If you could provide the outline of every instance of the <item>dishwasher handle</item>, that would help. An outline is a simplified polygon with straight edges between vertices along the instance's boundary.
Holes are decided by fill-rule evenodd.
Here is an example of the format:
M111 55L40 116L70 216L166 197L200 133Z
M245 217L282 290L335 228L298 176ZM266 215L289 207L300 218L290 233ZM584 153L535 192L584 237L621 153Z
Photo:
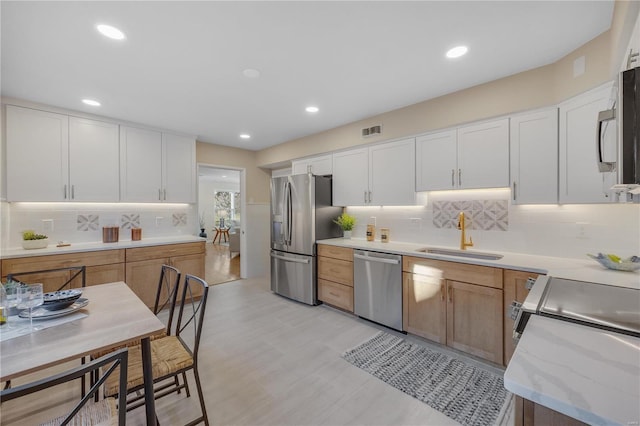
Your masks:
M365 256L357 254L354 254L353 257L357 259L374 262L384 263L388 264L392 264L396 265L400 263L400 260L396 259L390 259L386 258L374 257Z

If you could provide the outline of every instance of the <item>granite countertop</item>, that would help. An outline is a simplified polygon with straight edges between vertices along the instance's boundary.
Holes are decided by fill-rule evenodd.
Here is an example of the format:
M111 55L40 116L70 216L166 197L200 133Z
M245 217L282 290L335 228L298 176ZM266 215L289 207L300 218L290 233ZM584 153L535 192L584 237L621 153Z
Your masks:
M51 242L47 248L27 250L21 248L4 249L0 255L0 259L4 259L47 255L71 253L94 251L131 248L183 243L207 241L205 238L189 235L184 235L180 236L172 236L147 238L137 241L126 240L113 243L92 242L88 243L73 243L69 246L61 247L56 247L56 243Z
M464 263L508 269L527 271L562 278L640 289L640 271L632 272L626 272L610 270L605 268L595 261L586 257L583 259L565 258L488 250L466 250L470 252L484 252L504 255L500 260L491 260L418 252L418 249L426 247L440 249L457 250L458 247L451 246L447 247L423 244L396 242L382 243L378 241L369 242L364 239L351 239L336 238L316 241L319 244L323 244L389 253Z
M602 330L533 314L530 318L504 375L505 388L522 397L589 424L640 425L640 338Z

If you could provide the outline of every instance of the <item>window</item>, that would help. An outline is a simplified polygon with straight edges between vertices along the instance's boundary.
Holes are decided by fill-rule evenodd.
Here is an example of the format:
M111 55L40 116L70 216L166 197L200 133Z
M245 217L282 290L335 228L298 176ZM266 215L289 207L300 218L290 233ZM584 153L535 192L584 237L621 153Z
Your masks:
M215 226L224 226L228 227L233 225L232 221L236 223L240 222L240 192L222 191L215 191L214 198L214 215Z

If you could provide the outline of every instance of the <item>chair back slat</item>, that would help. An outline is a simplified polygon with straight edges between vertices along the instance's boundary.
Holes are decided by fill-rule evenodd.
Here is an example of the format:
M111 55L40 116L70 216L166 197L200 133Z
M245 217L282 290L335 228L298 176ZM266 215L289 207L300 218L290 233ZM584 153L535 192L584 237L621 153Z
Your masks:
M171 334L174 313L175 309L176 299L179 287L181 276L181 272L176 268L169 265L162 265L160 277L157 289L153 312L156 315L164 309L169 308L169 316L167 322L166 330L167 336Z
M197 361L197 355L203 326L209 287L205 280L189 274L185 276L176 327L175 334L182 342L185 347L190 351L195 363ZM188 335L194 340L183 338L188 328L193 330L193 335Z

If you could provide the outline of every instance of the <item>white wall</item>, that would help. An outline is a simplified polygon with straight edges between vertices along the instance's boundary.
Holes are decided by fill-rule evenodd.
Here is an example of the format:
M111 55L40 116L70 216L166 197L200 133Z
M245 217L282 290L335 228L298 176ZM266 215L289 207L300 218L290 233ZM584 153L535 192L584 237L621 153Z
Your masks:
M437 202L469 202L473 200L502 200L507 208L506 214L507 230L466 229L468 234L473 237L474 245L473 250L505 251L570 258L586 258L585 254L601 252L618 254L623 257L640 254L640 204L560 205L511 205L508 201L509 190L472 191L419 193L423 205L404 207L348 207L347 211L357 217L358 222L354 230L354 238L365 238L366 224L376 217L376 239L379 239L379 227L390 227L390 240L440 246L459 247L460 231L454 228L438 227L434 222L434 207ZM471 208L463 203L454 207Z
M241 256L241 270L243 273L243 278L248 278L266 276L270 275L270 204L264 203L247 203L244 215L243 235L241 235L241 243L246 249L247 256Z

